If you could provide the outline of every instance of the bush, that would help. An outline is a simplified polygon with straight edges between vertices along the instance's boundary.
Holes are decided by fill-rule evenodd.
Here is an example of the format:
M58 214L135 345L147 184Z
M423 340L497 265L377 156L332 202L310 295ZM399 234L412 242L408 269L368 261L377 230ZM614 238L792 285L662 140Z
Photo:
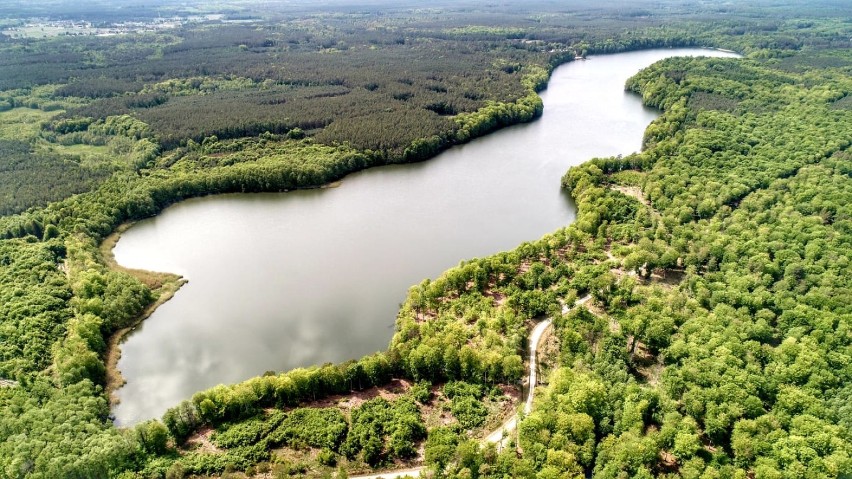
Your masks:
M430 400L431 396L431 383L427 381L421 381L412 386L409 393L414 400L422 404L424 404Z
M285 419L286 414L277 410L268 417L261 416L231 425L223 426L220 431L213 434L211 440L215 445L225 448L231 448L256 444L264 438Z
M283 445L295 448L304 448L309 447L324 448L334 451L338 451L341 443L347 435L348 425L342 413L337 408L325 408L321 409L309 408L301 408L292 411L268 437L270 446Z
M334 452L327 448L323 448L318 455L318 461L323 465L332 467L336 465L337 461L337 457Z
M472 429L481 425L487 416L488 412L481 402L475 398L470 396L460 396L453 399L451 409L452 413L462 427L466 429Z
M481 385L468 383L463 381L451 381L446 383L443 389L444 395L451 399L460 396L467 396L477 398L483 397L483 389Z

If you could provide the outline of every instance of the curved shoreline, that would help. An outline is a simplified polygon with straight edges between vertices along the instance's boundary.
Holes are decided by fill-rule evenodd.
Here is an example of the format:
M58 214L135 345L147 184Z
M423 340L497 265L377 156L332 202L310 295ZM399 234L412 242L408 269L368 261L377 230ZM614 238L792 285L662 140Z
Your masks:
M141 325L148 318L162 305L171 300L182 286L190 281L179 274L130 268L119 264L114 255L114 249L124 233L141 220L130 221L120 224L117 228L101 241L98 247L103 263L110 270L125 273L137 279L148 286L156 297L128 326L117 330L105 338L107 345L103 358L105 369L105 391L110 409L120 403L120 399L114 394L127 382L117 365L121 357L121 345L131 332ZM339 188L343 182L343 178L315 186L298 187L291 191L303 189L328 189ZM149 284L152 280L161 283L157 288Z
M159 305L168 301L185 281L178 276L163 274L171 277L176 284L171 291L159 291L160 295L155 302L148 306L143 314L128 328L118 331L109 338L109 348L106 360L106 364L108 371L108 390L111 394L125 383L116 364L121 356L120 344L135 327L154 312ZM104 260L112 268L125 271L135 276L134 272L140 272L144 274L158 274L160 273L143 272L139 270L130 270L117 264L112 254L112 248L120 237L122 232L126 231L133 223L126 223L117 228L102 244L102 253L105 248L107 252L103 254ZM318 189L333 188L339 185L340 179L320 185L305 186L294 189ZM512 125L500 125L493 130L485 132L478 136L485 136L490 133ZM548 72L548 83L552 78L552 74L556 66ZM111 397L111 406L119 402ZM456 143L447 147L456 146ZM367 166L364 170L372 168ZM357 172L362 170L357 170L349 173Z
M121 236L125 232L142 219L137 219L120 224L98 245L104 265L111 270L127 273L147 284L146 279L155 278L161 282L160 288L151 288L152 292L160 295L128 326L116 331L107 338L107 348L103 358L106 371L105 390L110 410L120 402L115 393L127 382L116 365L121 357L121 344L133 330L154 313L158 307L173 298L177 291L189 281L176 274L126 268L116 261L113 251ZM508 124L500 124L461 140L457 138L442 147L426 158L402 163L392 162L376 165L349 172L338 178L316 185L299 186L291 190L310 189L333 189L341 186L346 176L378 166L386 166L392 164L415 163L429 160L436 157L448 149L468 142L476 138L483 137L508 127L537 120L541 117L542 100L540 94L547 86L555 69L563 64L571 62L575 58L570 58L547 68L547 79L542 88L533 88L530 93L538 99L540 109L529 120L518 119ZM508 105L518 106L525 97L520 98ZM155 214L161 214L165 207ZM482 107L478 112L488 107ZM282 192L292 191L286 189Z
M140 324L154 313L157 308L174 297L176 293L188 280L176 274L126 268L116 261L113 251L122 234L136 222L129 222L121 225L100 243L99 248L104 264L111 270L125 273L132 276L151 287L148 283L153 280L160 282L159 287L152 289L152 293L156 294L157 298L145 308L142 312L131 324L112 333L107 339L107 347L104 354L105 376L105 391L110 408L118 404L119 400L114 393L127 382L118 368L118 362L121 357L121 344L130 332L136 329Z

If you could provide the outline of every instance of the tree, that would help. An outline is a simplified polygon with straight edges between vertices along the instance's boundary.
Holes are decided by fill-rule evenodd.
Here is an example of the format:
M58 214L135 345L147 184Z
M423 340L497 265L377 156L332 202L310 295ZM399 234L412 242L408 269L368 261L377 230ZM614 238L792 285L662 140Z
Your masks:
M134 435L142 450L149 454L158 455L165 454L168 449L168 443L169 433L167 428L161 423L155 420L151 420L139 424L133 428Z
M502 366L504 380L510 383L518 382L523 377L525 370L522 359L519 355L512 355L504 358Z

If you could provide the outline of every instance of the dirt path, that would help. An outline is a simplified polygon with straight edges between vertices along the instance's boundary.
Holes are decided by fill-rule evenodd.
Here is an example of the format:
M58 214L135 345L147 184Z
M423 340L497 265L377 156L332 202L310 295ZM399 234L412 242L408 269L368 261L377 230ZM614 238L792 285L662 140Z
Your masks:
M640 187L636 186L612 185L610 188L615 191L620 192L628 196L630 196L636 199L641 203L647 206L651 206L650 202L644 195Z
M642 204L649 208L651 214L655 219L660 220L662 218L660 214L653 206L638 186L631 186L613 185L609 187L613 190L620 192L625 195L635 198Z
M548 318L535 326L530 336L529 349L530 353L529 364L528 391L523 410L525 416L532 411L535 389L538 383L537 378L537 349L543 335L552 325L552 318ZM518 414L515 414L506 421L497 429L484 438L482 442L487 442L496 443L499 451L508 445L511 433L517 429ZM586 296L576 301L573 305L564 305L562 311L564 315L573 308L586 303L591 300L591 296Z
M413 477L415 478L420 477L420 474L426 467L416 467L416 468L394 471L370 475L360 476L350 476L351 479L396 479L406 477Z
M538 323L533 329L529 339L529 349L530 353L529 362L528 390L523 409L525 416L531 412L537 383L537 354L538 346L543 335L552 326L552 318L548 318ZM499 451L507 446L511 437L511 433L516 430L518 421L518 414L516 413L483 439L481 443L496 443ZM425 470L425 466L408 469L361 476L351 476L351 479L395 479L408 476L413 477L419 477L421 471ZM561 313L565 314L573 308L586 303L592 299L590 295L577 300L571 305L564 305Z

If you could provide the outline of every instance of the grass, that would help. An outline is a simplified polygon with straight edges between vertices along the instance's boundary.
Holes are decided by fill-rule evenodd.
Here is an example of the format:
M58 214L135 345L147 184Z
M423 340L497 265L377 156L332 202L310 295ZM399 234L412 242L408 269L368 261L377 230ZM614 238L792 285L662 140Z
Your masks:
M116 156L127 156L114 153L115 148L110 145L99 146L82 144L64 145L49 142L41 139L42 130L41 125L62 112L61 110L47 112L41 110L22 107L0 112L0 139L34 142L38 148L47 149L52 152L67 156L79 157L81 166L88 167L97 167L106 162L114 162Z
M48 112L40 110L20 107L5 111L0 113L0 139L28 141L39 137L41 130L41 123L49 120L63 112L60 110Z
M625 170L614 173L609 176L611 182L617 185L632 186L641 185L644 177L645 173L633 170Z
M51 143L46 143L39 146L48 148L54 152L65 156L78 157L80 165L86 168L98 168L106 163L118 163L120 166L128 163L120 161L120 155L116 155L113 150L109 145L98 146L82 144L68 145L68 146Z

